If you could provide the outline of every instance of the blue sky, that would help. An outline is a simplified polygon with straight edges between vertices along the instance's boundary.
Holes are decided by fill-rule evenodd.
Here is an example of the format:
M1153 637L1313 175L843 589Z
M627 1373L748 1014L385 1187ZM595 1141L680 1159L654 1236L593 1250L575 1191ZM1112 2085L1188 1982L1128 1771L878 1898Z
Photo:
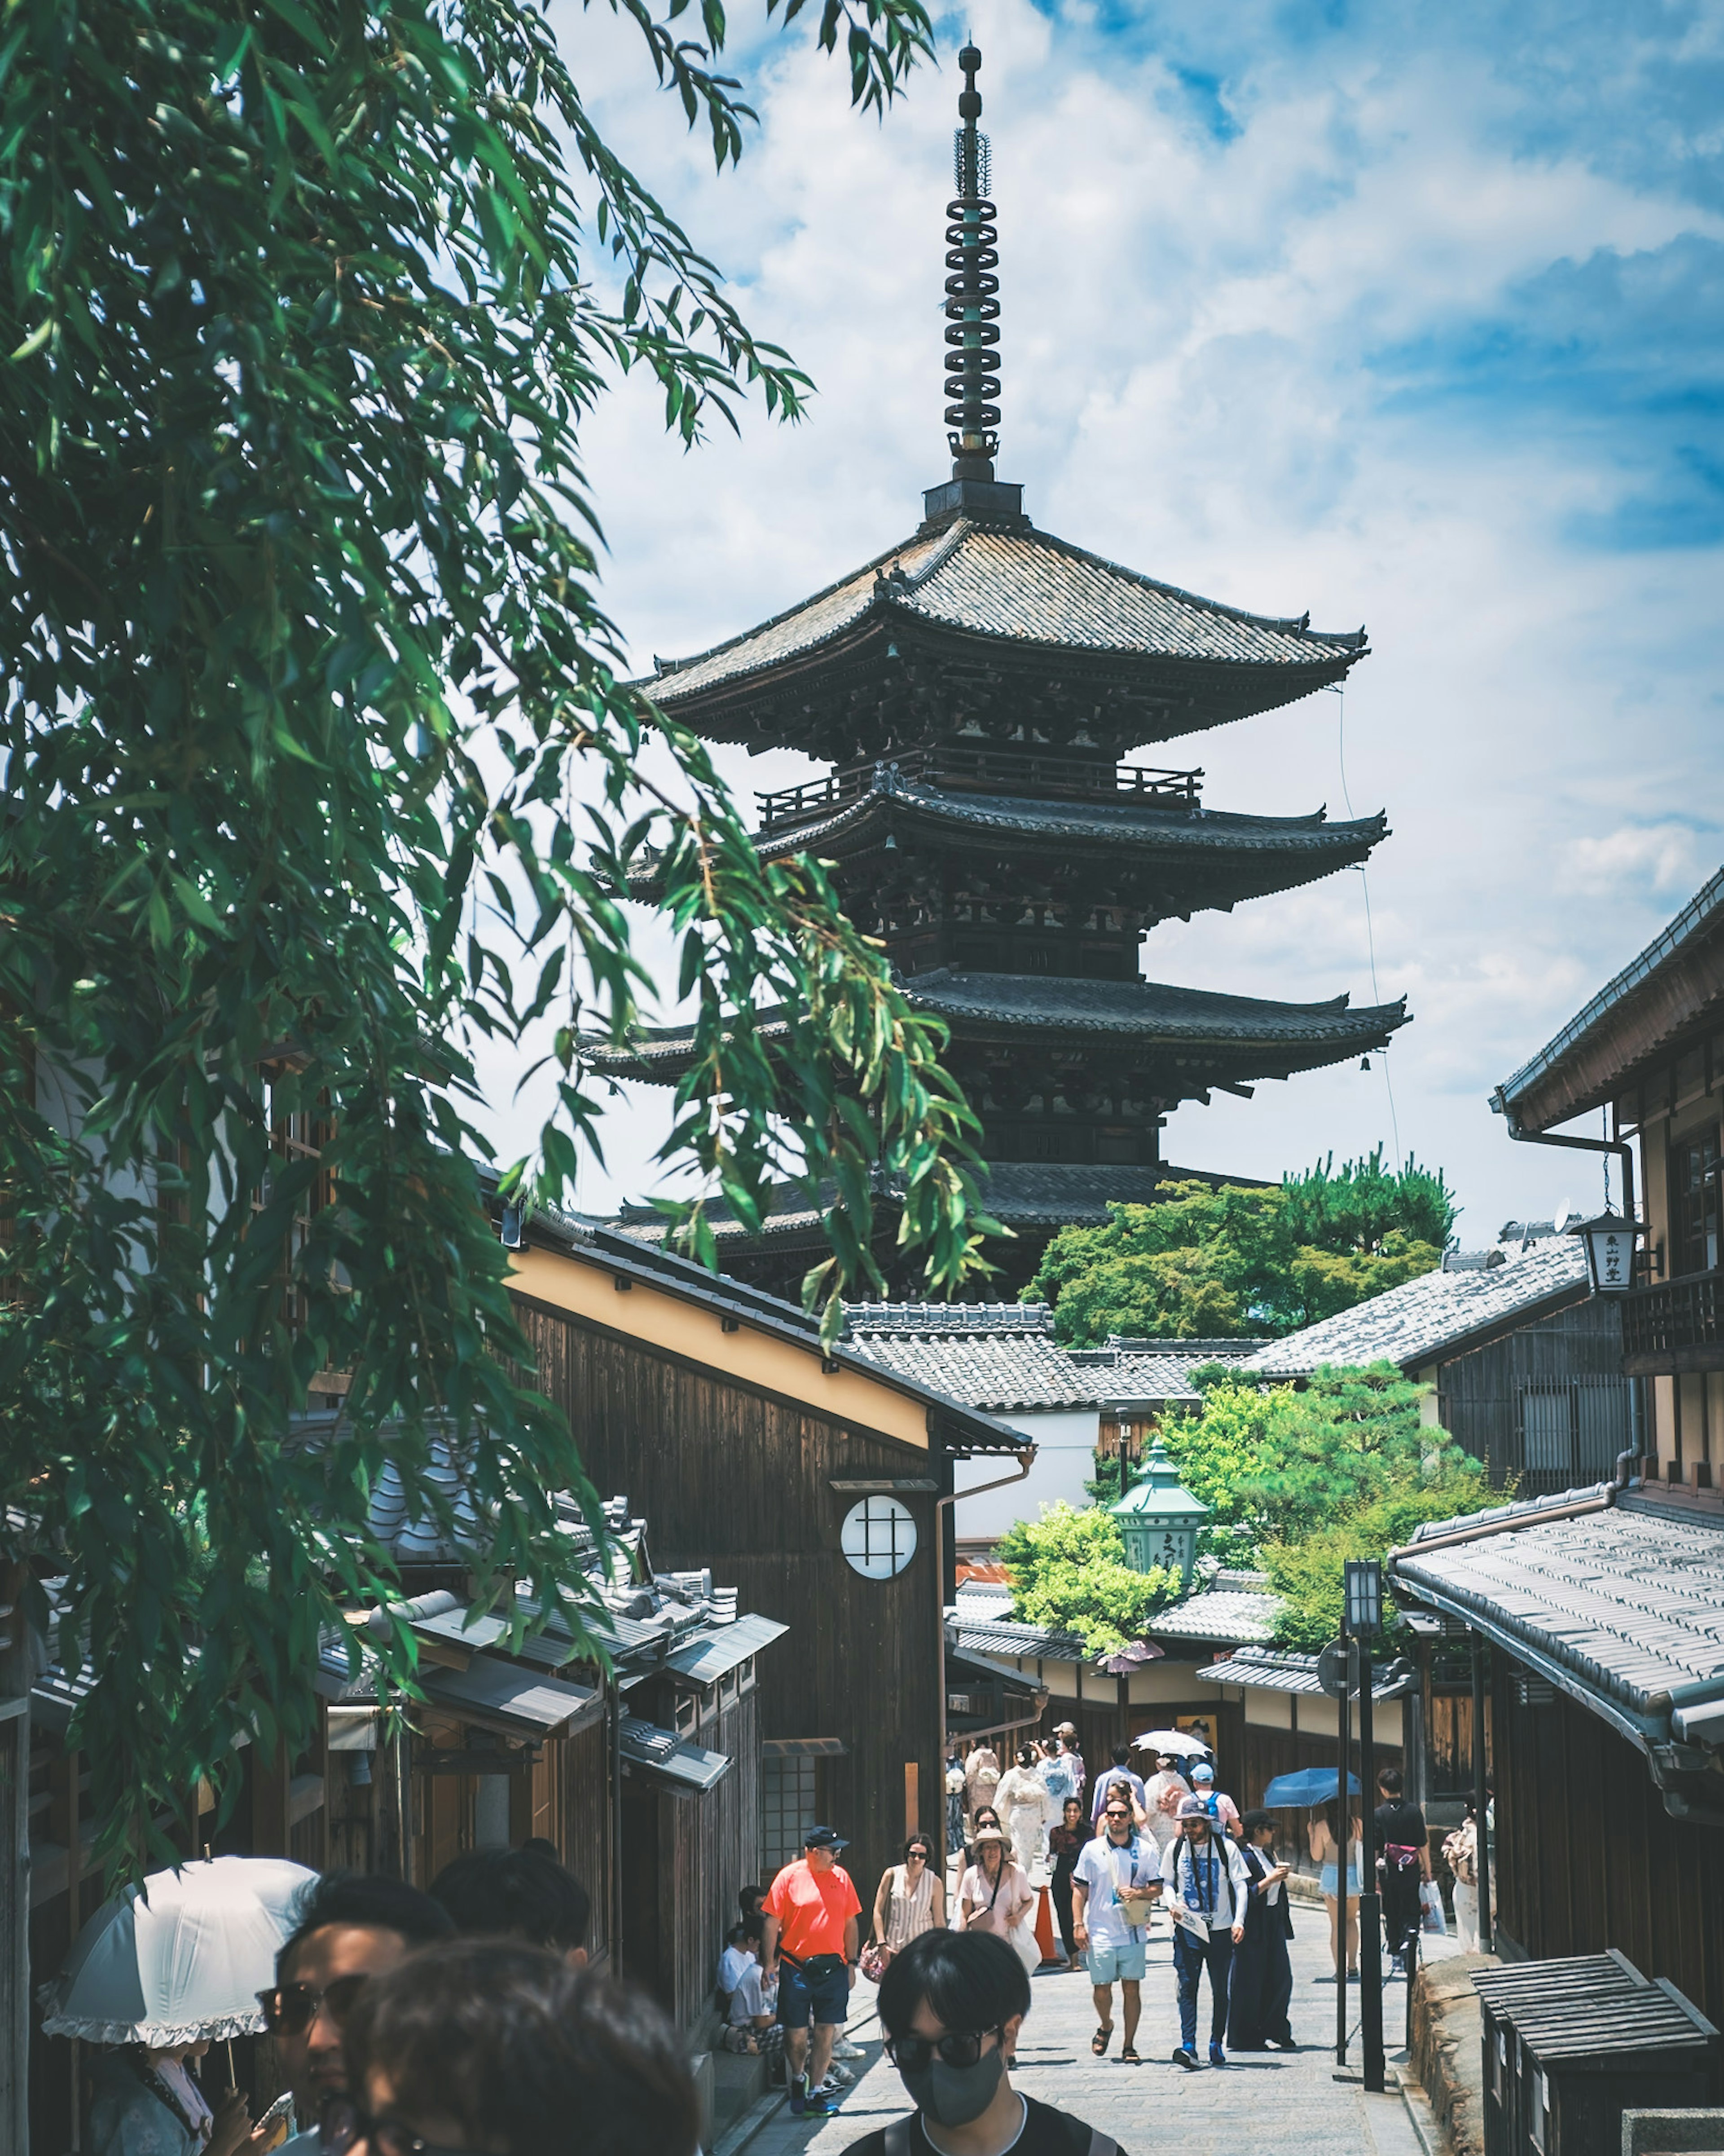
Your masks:
M1506 1139L1484 1096L1675 911L1721 858L1720 598L1724 526L1724 5L1369 7L1330 0L1155 7L991 0L940 22L942 59L881 126L849 113L839 67L749 19L733 52L762 121L739 172L718 180L613 18L559 3L568 50L605 123L732 282L757 331L790 347L820 388L806 424L749 424L688 457L662 441L655 398L632 382L610 400L589 436L590 467L608 536L608 600L640 658L695 651L784 607L909 533L923 488L944 476L938 303L958 42L977 38L1001 223L1005 395L1001 466L1039 525L1155 576L1258 610L1370 629L1373 649L1348 689L1148 756L1204 766L1211 805L1274 813L1388 808L1393 831L1368 876L1378 992L1411 996L1414 1024L1376 1070L1321 1073L1176 1115L1163 1142L1174 1160L1259 1175L1393 1141L1450 1172L1475 1240L1510 1215L1596 1198L1595 1169ZM1373 995L1362 879L1347 873L1321 887L1156 932L1144 955L1152 978L1288 998ZM663 1100L645 1092L615 1124L610 1174L583 1177L584 1204L641 1189ZM799 761L733 756L743 789L782 783ZM527 1122L488 1063L502 1147Z

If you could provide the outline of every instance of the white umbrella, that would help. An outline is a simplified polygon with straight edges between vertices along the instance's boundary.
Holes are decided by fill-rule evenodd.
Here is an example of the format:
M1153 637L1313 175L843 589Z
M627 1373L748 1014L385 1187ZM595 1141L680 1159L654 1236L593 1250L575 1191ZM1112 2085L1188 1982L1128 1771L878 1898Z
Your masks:
M1142 1733L1133 1740L1136 1745L1147 1750L1185 1758L1208 1754L1213 1750L1212 1745L1188 1732L1174 1730L1157 1730Z
M100 1908L83 1928L59 1976L38 1994L46 2011L44 2032L109 2044L140 2043L153 2048L261 2032L264 2025L255 1994L274 1983L275 1953L295 1926L295 1903L316 1874L285 1859L224 1856L155 1874Z

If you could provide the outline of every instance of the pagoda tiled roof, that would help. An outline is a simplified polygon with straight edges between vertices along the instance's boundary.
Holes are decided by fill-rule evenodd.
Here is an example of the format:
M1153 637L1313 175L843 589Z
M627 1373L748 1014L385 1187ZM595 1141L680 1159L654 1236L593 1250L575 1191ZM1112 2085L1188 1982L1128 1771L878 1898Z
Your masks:
M758 848L766 858L836 843L850 834L863 835L893 808L939 828L991 838L1049 841L1139 855L1160 851L1178 857L1290 855L1300 860L1299 875L1320 875L1364 855L1388 834L1386 814L1331 824L1324 810L1298 817L1273 817L1162 806L1126 797L1095 798L1031 798L949 788L899 774L884 764L869 790L819 819L768 829L759 835Z
M1344 995L1321 1003L1268 1003L1257 996L1223 996L1203 988L1172 988L1161 981L1088 981L1065 974L962 973L939 966L900 983L906 998L968 1040L1003 1035L1018 1040L1117 1040L1156 1050L1227 1060L1231 1078L1278 1078L1380 1048L1407 1019L1407 1001L1352 1005ZM680 1072L695 1044L693 1026L641 1026L624 1049L593 1039L585 1042L592 1069L609 1078L642 1078L666 1086ZM782 1011L762 1011L760 1038L768 1044L788 1033ZM1192 1094L1213 1081L1194 1077Z
M1406 1019L1405 998L1382 1006L1352 1007L1346 994L1315 1004L1287 1004L1147 982L957 971L943 968L909 978L902 985L911 1002L967 1029L1003 1025L1016 1034L1114 1035L1167 1046L1321 1050L1347 1054L1360 1042L1379 1045Z
M1169 1164L1036 1163L993 1162L983 1171L981 1195L990 1214L1018 1231L1107 1223L1111 1203L1151 1204L1162 1185L1193 1179L1218 1182L1225 1178ZM821 1234L824 1214L796 1185L774 1184L762 1221L762 1235L769 1240ZM621 1235L654 1245L664 1239L664 1219L654 1209L625 1208L618 1224ZM720 1201L709 1208L708 1220L721 1243L744 1238L748 1233ZM1145 1389L1135 1373L1109 1380L1114 1389L1138 1396ZM1193 1361L1214 1359L1208 1352L1191 1357ZM890 1192L876 1201L890 1203Z
M1003 527L961 516L942 530L920 531L836 583L751 630L689 660L664 663L647 686L656 701L669 707L837 643L874 613L1018 645L1215 665L1313 670L1335 679L1365 652L1366 632L1327 633L1311 630L1307 619L1259 617L1152 579L1030 526Z
M1024 1037L1102 1036L1192 1051L1243 1051L1252 1059L1250 1075L1265 1076L1379 1047L1406 1019L1405 998L1381 1006L1352 1006L1346 994L1315 1004L1287 1004L1137 980L1101 980L1052 975L1024 975L940 968L906 979L900 986L912 1005L936 1014L967 1035L999 1031ZM640 1029L626 1050L592 1043L587 1051L594 1069L608 1075L668 1078L691 1049L692 1029L683 1027ZM764 1013L761 1034L769 1041L785 1031L782 1013Z

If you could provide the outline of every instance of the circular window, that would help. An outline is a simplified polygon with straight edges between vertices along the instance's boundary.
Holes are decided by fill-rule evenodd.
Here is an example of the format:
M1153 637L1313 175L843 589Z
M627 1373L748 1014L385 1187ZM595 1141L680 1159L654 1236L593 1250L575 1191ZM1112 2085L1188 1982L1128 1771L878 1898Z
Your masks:
M915 1555L918 1540L914 1518L906 1506L892 1496L876 1494L854 1505L845 1517L841 1531L841 1548L850 1567L866 1578L887 1579L905 1570Z

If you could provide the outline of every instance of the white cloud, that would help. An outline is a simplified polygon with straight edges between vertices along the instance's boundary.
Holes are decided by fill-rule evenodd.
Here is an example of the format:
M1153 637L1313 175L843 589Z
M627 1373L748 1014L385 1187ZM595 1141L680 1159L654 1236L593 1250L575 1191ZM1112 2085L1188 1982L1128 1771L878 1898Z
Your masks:
M1716 868L1720 850L1716 825L1701 829L1688 823L1670 820L1648 825L1623 825L1603 835L1577 837L1563 847L1559 886L1565 890L1632 896L1651 893L1664 901L1687 897Z

